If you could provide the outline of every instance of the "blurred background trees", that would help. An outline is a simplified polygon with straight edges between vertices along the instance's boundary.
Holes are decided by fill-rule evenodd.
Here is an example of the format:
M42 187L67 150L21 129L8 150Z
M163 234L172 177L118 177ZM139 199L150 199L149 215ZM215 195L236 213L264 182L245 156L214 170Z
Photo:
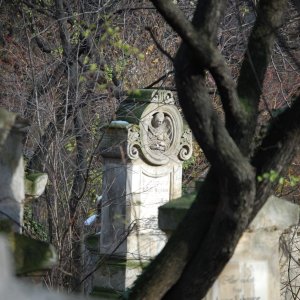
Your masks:
M114 113L128 90L153 87L170 89L176 93L174 81L173 58L181 39L163 20L150 1L114 0L14 0L0 2L0 105L18 113L32 123L24 141L27 172L46 172L50 179L45 195L26 208L26 225L33 236L52 242L58 251L60 263L47 278L47 284L57 288L78 289L82 273L82 250L80 243L85 232L83 226L84 220L95 207L96 195L101 194L101 161L96 151L105 126L114 118ZM290 3L285 24L278 34L263 86L263 100L260 109L260 124L267 120L281 108L291 104L291 97L300 87L299 63L299 13ZM229 0L218 35L217 43L231 70L233 77L237 78L250 31L256 18L256 0ZM195 145L194 155L185 165L184 184L189 185L194 179L205 176L209 166L199 146ZM286 175L286 179L277 189L278 193L299 201L298 179L300 159L296 159ZM222 115L220 99L213 79L207 74L207 83L216 110ZM176 1L183 12L191 18L197 1ZM256 132L264 131L263 124Z

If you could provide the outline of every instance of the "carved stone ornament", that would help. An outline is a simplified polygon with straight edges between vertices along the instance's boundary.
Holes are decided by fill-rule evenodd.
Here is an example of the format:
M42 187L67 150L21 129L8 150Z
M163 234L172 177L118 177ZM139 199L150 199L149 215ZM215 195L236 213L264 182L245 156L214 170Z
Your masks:
M180 160L187 160L191 157L192 153L192 133L190 129L188 128L186 129L185 129L181 137L180 145L180 149L178 155Z
M172 104L175 104L174 97L171 91L159 90L154 90L152 93L151 98L151 102L154 103Z
M128 137L127 150L127 154L130 159L135 159L139 158L139 149L141 148L140 141L140 131L138 126L134 125L132 125L132 126L128 128Z
M122 158L126 157L131 160L141 159L152 165L162 165L166 164L170 161L187 160L192 155L192 135L190 130L185 128L182 118L176 106L172 92L163 90L137 90L136 95L132 95L122 102L116 116L116 120L112 121L106 131L99 147L100 152L102 156L114 158Z
M127 154L129 158L134 159L139 158L141 153L143 158L149 163L155 165L161 165L166 164L172 159L186 160L192 155L192 135L190 130L188 129L184 131L182 118L178 110L174 104L174 97L170 91L154 91L151 96L151 101L145 108L141 116L139 126L132 126L128 131L128 137Z

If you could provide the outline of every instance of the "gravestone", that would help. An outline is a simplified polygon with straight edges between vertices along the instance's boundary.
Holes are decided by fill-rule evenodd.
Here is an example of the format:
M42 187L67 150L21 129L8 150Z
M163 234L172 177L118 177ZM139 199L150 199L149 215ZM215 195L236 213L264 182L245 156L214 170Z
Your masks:
M293 225L298 224L300 210L299 205L294 204L273 196L271 196L245 232L242 236L235 250L234 254L204 299L209 300L281 300L298 299L292 296L300 291L299 287L300 283L299 276L299 239L297 243L297 235L299 231ZM169 233L174 231L193 201L194 195L186 196L160 207L159 222L161 229ZM295 259L291 259L290 253L293 253ZM296 264L298 273L293 269Z
M158 207L171 200L181 196L182 180L182 163L192 155L192 137L190 129L186 127L178 110L175 105L173 96L170 91L158 90L137 90L122 103L117 113L115 121L111 122L105 133L100 147L104 168L103 179L101 241L100 240L101 266L94 277L94 286L122 291L133 283L143 266L162 249L166 241L166 235L158 227Z
M24 120L20 119L17 115L0 108L0 233L6 233L9 237L9 243L14 260L15 273L20 275L49 270L57 262L57 257L53 246L45 242L36 240L24 235L20 234L23 222L23 213L25 194L26 193L27 198L39 197L44 190L47 180L47 174L30 174L25 180L24 173L24 168L22 150L22 142L24 131L28 123Z
M22 150L22 144L23 132L27 124L18 118L16 114L12 113L0 108L0 188L0 226L10 226L16 232L21 232L23 217L24 187L24 170Z
M0 235L0 264L1 268L0 277L0 299L11 300L59 300L80 300L87 299L76 295L66 295L62 293L54 292L49 291L49 289L43 289L35 285L26 283L13 275L13 262L9 245L11 241L9 242L4 236ZM36 263L34 259L30 259L33 265ZM39 247L41 245L36 244L31 246L33 247ZM34 249L38 252L38 248Z

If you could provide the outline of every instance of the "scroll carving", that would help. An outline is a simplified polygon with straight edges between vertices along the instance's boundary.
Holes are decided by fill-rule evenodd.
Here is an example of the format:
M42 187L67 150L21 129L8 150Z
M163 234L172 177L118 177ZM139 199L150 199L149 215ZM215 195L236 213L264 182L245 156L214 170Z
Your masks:
M181 137L180 146L178 156L180 160L186 160L190 158L192 154L192 133L190 129L185 129Z
M140 139L140 135L139 128L136 126L131 126L128 130L128 134L127 153L128 157L133 160L139 158Z
M157 90L153 92L151 96L151 102L154 103L175 104L174 98L172 92L163 90Z

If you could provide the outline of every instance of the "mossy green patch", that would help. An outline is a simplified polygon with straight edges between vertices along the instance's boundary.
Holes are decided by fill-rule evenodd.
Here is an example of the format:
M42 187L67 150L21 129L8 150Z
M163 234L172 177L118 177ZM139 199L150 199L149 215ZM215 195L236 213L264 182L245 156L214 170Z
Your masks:
M96 287L95 286L93 290L90 295L90 296L95 297L102 299L121 299L122 295L122 292L117 291L112 289Z
M8 233L12 232L12 230L13 222L11 220L5 219L1 219L0 222L0 232L4 233Z
M159 208L159 225L160 229L166 232L171 232L175 230L180 222L184 217L188 210L191 206L196 197L196 193L192 193L183 196L175 200L173 200L160 207Z
M89 251L97 251L99 250L100 240L100 236L95 234L91 234L91 235L86 236L84 241L86 246Z
M46 270L51 268L56 262L56 254L52 245L42 241L35 240L26 236L20 234L14 233L8 234L10 245L12 250L15 263L16 272L18 275L25 274L41 270Z

